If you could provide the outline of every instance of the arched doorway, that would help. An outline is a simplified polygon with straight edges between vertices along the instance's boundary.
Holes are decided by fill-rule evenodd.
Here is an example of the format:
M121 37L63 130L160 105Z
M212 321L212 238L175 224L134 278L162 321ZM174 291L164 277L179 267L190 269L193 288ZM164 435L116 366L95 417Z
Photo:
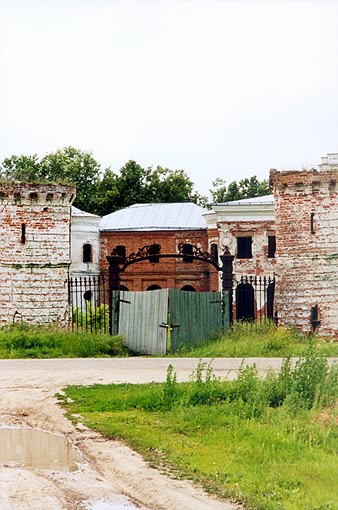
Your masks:
M274 296L275 290L275 282L273 282L269 284L267 288L267 318L269 319L273 319Z
M252 285L248 283L240 283L236 289L236 320L254 320L255 316L254 311L254 289Z

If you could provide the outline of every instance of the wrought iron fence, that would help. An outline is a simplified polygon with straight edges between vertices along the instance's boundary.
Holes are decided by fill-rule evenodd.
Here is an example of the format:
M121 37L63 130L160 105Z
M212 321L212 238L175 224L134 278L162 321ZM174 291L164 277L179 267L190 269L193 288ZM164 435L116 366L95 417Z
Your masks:
M88 332L96 332L109 333L109 303L108 280L105 275L97 275L99 276L79 277L73 277L69 279L69 298L72 308L72 330L80 330Z
M262 321L268 319L273 320L274 316L274 303L275 281L275 277L258 276L243 276L236 283L234 295L234 318L237 320L254 321Z

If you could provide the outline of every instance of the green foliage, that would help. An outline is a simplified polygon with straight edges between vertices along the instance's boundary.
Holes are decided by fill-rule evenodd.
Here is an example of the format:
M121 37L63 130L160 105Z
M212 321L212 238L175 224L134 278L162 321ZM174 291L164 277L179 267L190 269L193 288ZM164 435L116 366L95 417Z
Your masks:
M337 510L336 488L337 476L337 443L338 439L336 402L338 397L337 365L330 367L316 354L309 352L307 356L293 365L290 359L285 359L282 369L278 374L271 372L264 378L260 378L256 366L242 363L237 379L232 381L221 380L213 374L212 363L200 362L187 383L178 383L173 366L169 364L165 384L118 385L66 388L63 403L70 415L83 415L86 425L108 436L122 438L139 451L154 465L178 477L184 476L194 480L221 497L232 497L248 508L264 510ZM297 406L290 407L290 398L295 398ZM303 391L310 384L311 390ZM314 373L313 381L308 375Z
M297 330L290 328L276 328L272 321L268 321L261 323L249 323L240 321L234 323L231 329L227 330L221 338L217 338L201 341L195 346L181 346L177 356L184 357L208 358L227 357L235 357L239 358L248 357L275 357L300 356L305 355L311 346L315 351L324 355L333 357L338 356L338 342L325 339L312 335L303 335Z
M109 306L104 304L98 306L94 306L90 301L85 301L85 309L83 312L82 308L73 308L72 320L74 325L79 328L96 332L100 332L101 331L107 333L109 330Z
M212 183L214 189L210 190L212 201L214 203L219 203L263 196L269 195L271 192L268 180L266 179L259 181L255 175L251 177L240 180L239 183L232 181L227 187L226 180L219 178L215 179Z
M173 170L159 166L154 169L150 167L144 169L134 161L130 160L116 174L110 167L102 171L99 163L94 159L91 151L82 151L69 146L55 152L48 154L39 161L37 155L29 156L18 156L14 155L5 159L0 167L0 178L7 181L68 183L76 186L76 197L73 205L85 211L101 215L105 215L117 210L138 203L191 202L206 206L207 198L194 191L194 184L184 170Z
M0 358L47 358L70 357L85 357L126 356L128 351L123 345L122 337L117 336L113 336L102 334L71 332L59 329L55 327L35 326L28 325L24 323L7 326L0 329Z

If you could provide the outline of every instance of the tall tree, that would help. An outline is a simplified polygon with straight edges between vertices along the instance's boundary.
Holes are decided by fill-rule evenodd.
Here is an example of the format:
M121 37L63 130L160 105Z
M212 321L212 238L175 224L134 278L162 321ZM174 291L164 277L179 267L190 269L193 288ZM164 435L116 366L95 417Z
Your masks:
M228 187L224 179L218 178L211 182L214 187L215 188L210 190L212 201L214 203L221 203L243 199L248 198L252 198L261 196L265 196L271 193L268 180L267 179L259 181L256 175L251 177L243 179L238 182L233 180Z
M82 151L69 146L61 150L58 150L54 153L48 154L40 161L40 174L42 179L49 182L66 182L76 185L76 197L74 205L83 210L92 212L95 209L97 201L97 188L100 181L101 168L99 164L93 157L90 151Z

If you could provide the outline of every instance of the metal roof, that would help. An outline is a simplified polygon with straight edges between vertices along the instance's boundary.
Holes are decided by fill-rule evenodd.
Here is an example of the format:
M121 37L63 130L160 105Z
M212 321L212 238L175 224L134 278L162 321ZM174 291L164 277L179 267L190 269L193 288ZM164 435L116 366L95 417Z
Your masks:
M99 218L98 217L98 216L88 212L83 211L73 206L71 208L71 215L75 217L82 217L86 216L86 217L90 216Z
M238 200L234 201L219 203L213 205L227 205L231 206L242 205L256 205L263 204L265 205L274 204L274 195L270 194L272 195L268 195L259 197L243 199Z
M103 217L100 222L100 231L116 231L118 230L129 231L172 230L191 230L206 229L206 221L202 216L207 210L193 203L159 203L155 204L136 204L129 207L112 213Z

